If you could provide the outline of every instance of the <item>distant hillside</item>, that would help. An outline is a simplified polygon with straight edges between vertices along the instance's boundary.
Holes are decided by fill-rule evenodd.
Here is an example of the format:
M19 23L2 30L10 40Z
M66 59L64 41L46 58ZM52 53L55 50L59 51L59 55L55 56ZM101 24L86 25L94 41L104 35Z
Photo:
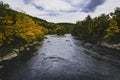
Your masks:
M57 25L63 26L65 29L66 33L71 33L72 32L75 25L76 24L70 23L57 23Z
M76 25L72 23L56 23L59 25L66 27L70 27Z

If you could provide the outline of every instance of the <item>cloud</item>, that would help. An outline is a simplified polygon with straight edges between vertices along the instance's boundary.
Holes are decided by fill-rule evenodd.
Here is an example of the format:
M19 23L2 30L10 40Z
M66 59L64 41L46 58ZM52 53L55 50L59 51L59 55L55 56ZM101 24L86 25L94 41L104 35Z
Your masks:
M12 9L19 11L19 12L24 11L28 14L36 17L44 19L48 21L57 23L60 22L70 22L74 23L79 20L83 20L87 15L91 15L93 17L98 16L103 13L108 14L111 12L113 12L116 7L120 7L120 0L16 0L18 1L14 0L1 0L4 2L9 4Z
M91 0L87 1L87 4L83 7L82 11L87 12L92 12L96 10L94 9L98 8L96 7L101 5L106 1L104 0Z
M63 10L68 11L72 9L72 6L68 3L62 0L51 0L53 1L49 0L32 0L32 4L36 4L35 5L43 7L45 10L50 11L62 11Z
M60 15L62 15L56 12L47 12L43 14L40 15L44 16L42 15L46 16L50 16L53 17L54 16L55 17Z
M29 4L31 1L32 0L23 0L25 4Z
M40 10L44 10L44 7L35 5L36 4L32 4L36 9Z

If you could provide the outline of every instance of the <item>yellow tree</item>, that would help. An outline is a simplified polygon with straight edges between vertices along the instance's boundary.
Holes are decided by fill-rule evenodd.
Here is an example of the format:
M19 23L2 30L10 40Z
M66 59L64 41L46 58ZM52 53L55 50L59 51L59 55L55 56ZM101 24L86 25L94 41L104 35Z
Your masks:
M120 31L116 21L114 20L116 19L111 19L109 25L109 26L106 31L107 34L105 35L105 39L108 39L114 36L115 36L116 33L120 33L118 32Z
M30 43L40 38L43 38L44 36L43 32L41 27L36 24L34 24L36 23L32 20L33 19L28 16L26 16L22 14L18 14L17 17L16 22L15 26L16 25L15 29L16 33L16 36L24 40L25 42Z

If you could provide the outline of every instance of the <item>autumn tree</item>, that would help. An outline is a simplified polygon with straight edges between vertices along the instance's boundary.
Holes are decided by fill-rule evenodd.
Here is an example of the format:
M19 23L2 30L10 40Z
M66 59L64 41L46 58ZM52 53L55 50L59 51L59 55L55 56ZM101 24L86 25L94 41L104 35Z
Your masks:
M116 42L115 37L120 31L119 27L118 26L116 21L114 20L116 19L111 19L109 25L109 26L106 31L107 34L105 35L105 39L108 39L109 41L113 39L113 37ZM116 36L116 38L117 38L117 37Z

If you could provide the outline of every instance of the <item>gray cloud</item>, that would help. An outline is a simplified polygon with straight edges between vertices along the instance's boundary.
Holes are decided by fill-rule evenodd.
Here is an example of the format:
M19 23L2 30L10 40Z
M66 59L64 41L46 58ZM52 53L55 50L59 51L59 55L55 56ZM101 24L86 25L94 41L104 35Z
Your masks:
M34 4L32 4L35 8L41 10L41 11L45 9L41 6L38 6Z
M48 12L45 14L41 14L41 16L53 16L51 17L56 16L62 15L61 14L53 12Z
M32 0L23 0L25 4L29 4L31 1Z
M89 4L88 4L84 7L83 7L82 11L85 12L94 12L97 6L104 4L105 0L91 0Z

